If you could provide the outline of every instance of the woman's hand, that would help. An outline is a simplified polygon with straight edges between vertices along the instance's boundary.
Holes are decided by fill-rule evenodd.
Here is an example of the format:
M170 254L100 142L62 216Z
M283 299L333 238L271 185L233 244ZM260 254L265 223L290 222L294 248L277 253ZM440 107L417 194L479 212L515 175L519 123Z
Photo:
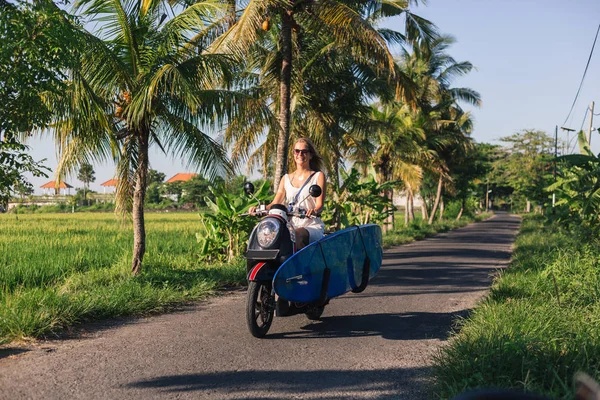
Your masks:
M256 215L257 211L260 212L265 212L269 210L271 206L271 204L265 206L263 205L258 206L253 206L249 208L248 213L251 215Z
M310 217L313 216L317 217L321 210L320 209L310 208L312 209L308 209L306 213L306 217Z

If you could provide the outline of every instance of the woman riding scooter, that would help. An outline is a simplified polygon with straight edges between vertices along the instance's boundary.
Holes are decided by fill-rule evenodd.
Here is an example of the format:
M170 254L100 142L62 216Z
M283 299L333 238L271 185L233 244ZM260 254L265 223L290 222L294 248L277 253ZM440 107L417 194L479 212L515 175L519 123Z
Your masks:
M293 205L299 209L305 209L307 218L293 217L292 221L295 227L296 239L296 251L313 242L322 238L324 234L324 223L318 216L322 209L325 199L325 176L322 170L323 161L310 139L306 138L300 138L293 144L293 155L296 168L293 173L284 175L281 180L278 190L272 202L266 206L267 211L275 204ZM309 195L309 187L315 184L322 188L322 194L316 198ZM253 214L257 207L251 207L249 212Z
M310 139L306 138L301 138L295 141L293 148L293 155L296 168L293 173L284 175L281 180L276 194L272 202L265 207L269 211L274 204L283 204L306 212L306 218L292 217L292 222L295 229L295 251L299 250L309 244L322 238L324 234L324 223L319 217L325 201L325 176L322 171L323 161ZM276 303L277 315L284 316L290 313L290 303L279 298ZM316 198L309 195L309 186L317 184L322 190L321 195ZM249 211L251 215L255 212L256 207L252 207Z

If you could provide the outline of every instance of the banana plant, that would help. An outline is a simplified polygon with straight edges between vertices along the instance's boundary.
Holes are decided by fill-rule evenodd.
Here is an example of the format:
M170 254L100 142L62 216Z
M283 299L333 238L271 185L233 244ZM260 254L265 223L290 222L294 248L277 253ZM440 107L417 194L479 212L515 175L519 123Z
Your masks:
M385 196L385 191L391 188L399 185L399 181L389 181L382 184L378 184L373 176L369 176L365 179L361 179L359 172L354 168L348 173L343 170L340 171L343 180L343 184L337 189L333 188L329 190L325 208L322 216L323 220L329 229L342 229L350 226L371 223L382 223L385 219L392 212L393 207L389 198Z
M251 206L256 205L256 200L244 195L241 196L226 192L223 188L209 188L214 197L214 201L205 196L205 201L209 208L208 212L200 214L201 229L196 235L199 246L200 258L207 261L230 261L242 252L251 230L256 222L254 218L242 216ZM254 195L258 199L262 202L266 200L269 195L270 182L264 182Z
M585 137L585 132L579 131L578 136L581 154L574 154L557 157L556 162L562 163L555 183L548 187L547 190L556 193L558 199L556 203L559 206L563 205L567 207L571 218L587 224L594 229L600 229L600 155L593 154Z

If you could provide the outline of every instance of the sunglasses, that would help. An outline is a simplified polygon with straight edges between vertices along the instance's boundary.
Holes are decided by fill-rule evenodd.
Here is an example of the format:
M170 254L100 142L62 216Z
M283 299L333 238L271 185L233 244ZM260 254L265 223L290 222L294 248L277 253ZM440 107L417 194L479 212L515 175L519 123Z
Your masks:
M310 153L310 150L308 149L294 149L294 152L296 155L301 154L305 155Z

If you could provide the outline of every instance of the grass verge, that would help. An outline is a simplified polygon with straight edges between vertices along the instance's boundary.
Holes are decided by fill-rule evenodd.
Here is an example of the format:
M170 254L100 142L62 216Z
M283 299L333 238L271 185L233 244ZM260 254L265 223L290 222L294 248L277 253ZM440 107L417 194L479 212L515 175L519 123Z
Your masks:
M469 317L459 322L451 344L443 349L437 358L435 367L436 395L440 398L450 398L468 389L483 387L495 387L512 388L544 394L556 399L574 398L573 377L576 372L583 371L596 379L600 378L600 252L596 246L586 245L575 235L545 221L541 216L525 217L517 240L511 266L496 279L487 298L474 309Z

